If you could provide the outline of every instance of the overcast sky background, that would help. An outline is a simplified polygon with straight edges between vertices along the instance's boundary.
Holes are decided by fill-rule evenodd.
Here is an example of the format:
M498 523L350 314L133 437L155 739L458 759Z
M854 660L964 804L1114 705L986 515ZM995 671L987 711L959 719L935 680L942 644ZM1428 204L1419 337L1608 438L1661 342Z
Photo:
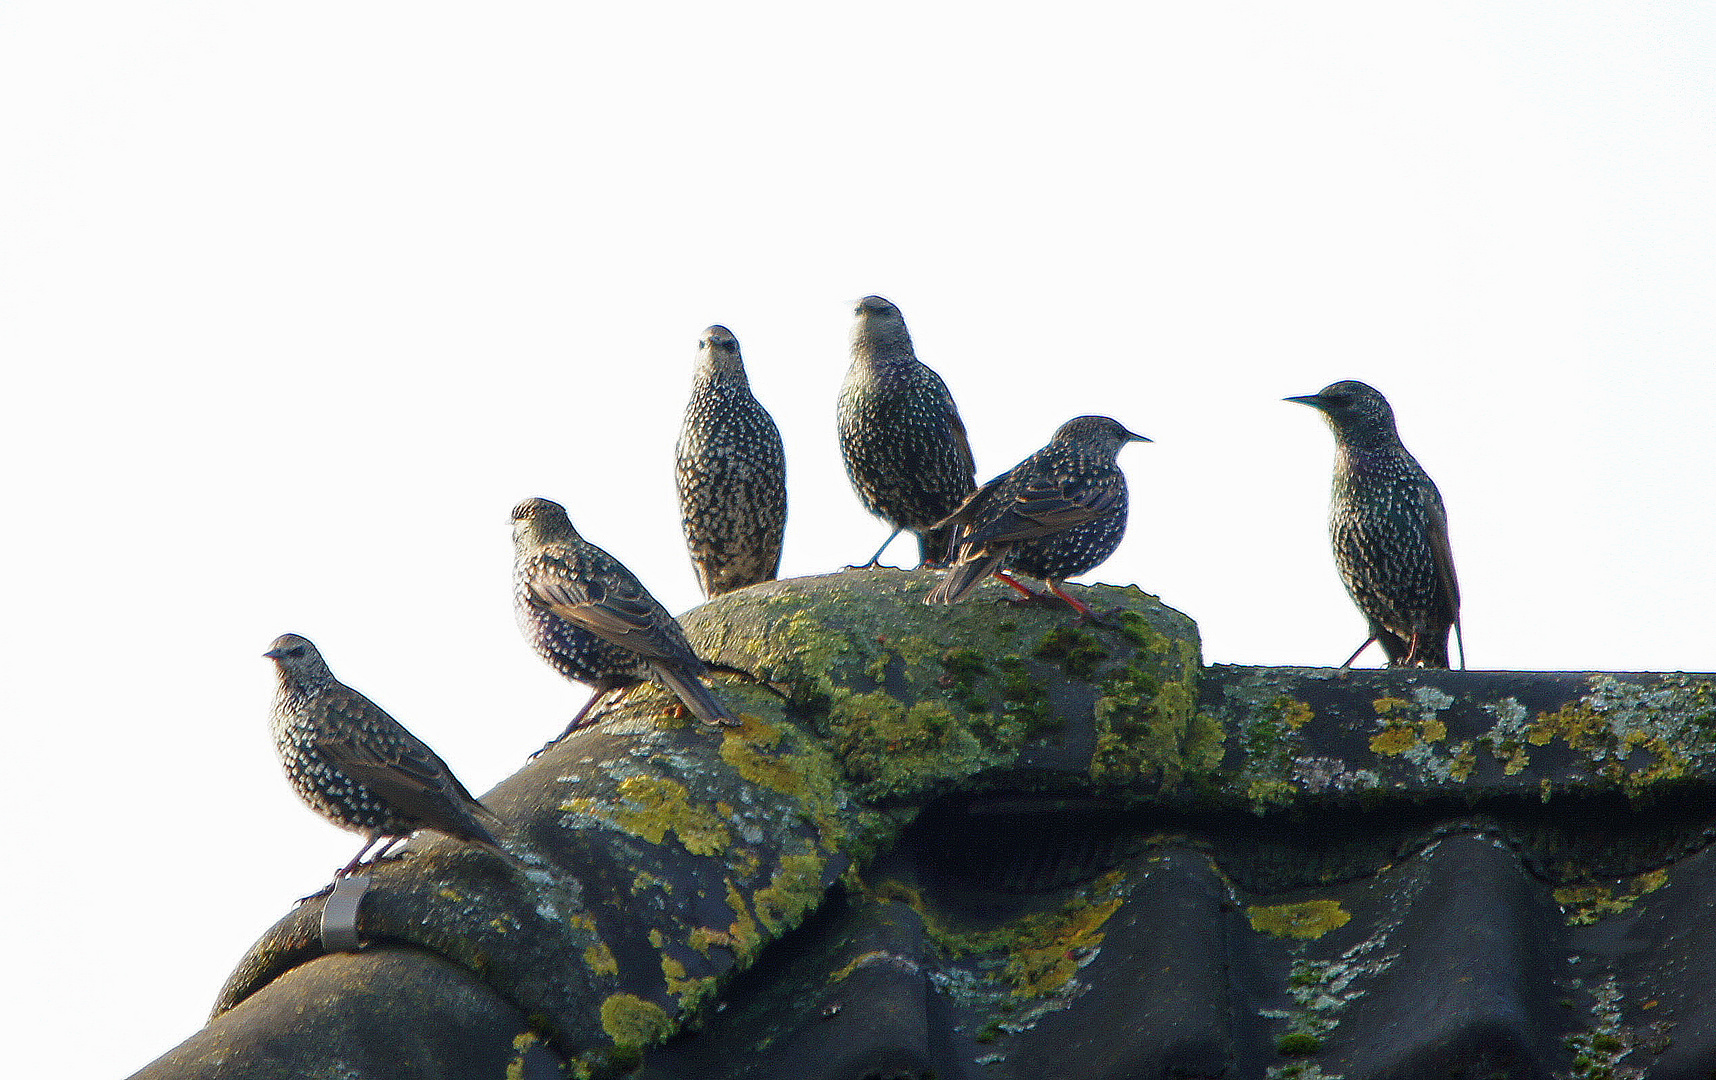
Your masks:
M1716 535L1716 184L1716 9L1701 3L728 5L91 3L14 0L0 7L0 351L5 363L5 782L15 810L7 904L16 1075L125 1076L193 1032L245 947L357 847L290 794L266 733L273 669L259 654L284 630L311 636L337 672L421 735L480 793L514 770L586 697L530 654L511 621L509 507L525 496L553 497L676 612L699 600L679 533L670 463L701 329L729 325L787 443L791 507L783 574L821 573L867 556L884 534L846 485L832 428L855 298L889 296L960 403L984 480L1034 450L1068 416L1103 411L1157 440L1123 452L1134 500L1127 541L1093 579L1137 584L1199 620L1209 663L1337 664L1365 634L1333 571L1324 525L1333 441L1317 414L1279 399L1354 377L1381 388L1447 503L1472 667L1538 669L1716 669L1710 540Z

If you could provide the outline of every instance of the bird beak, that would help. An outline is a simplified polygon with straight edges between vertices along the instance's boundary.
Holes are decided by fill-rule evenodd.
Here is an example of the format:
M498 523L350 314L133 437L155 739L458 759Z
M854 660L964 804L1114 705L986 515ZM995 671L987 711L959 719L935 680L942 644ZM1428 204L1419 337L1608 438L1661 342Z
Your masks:
M1154 442L1148 437L1131 431L1127 431L1128 441L1149 442Z
M270 650L261 655L264 657L273 660L279 660L283 654L280 650Z
M1291 402L1309 406L1318 409L1323 409L1325 404L1324 399L1319 395L1304 395L1302 396L1292 396L1281 399L1287 402Z

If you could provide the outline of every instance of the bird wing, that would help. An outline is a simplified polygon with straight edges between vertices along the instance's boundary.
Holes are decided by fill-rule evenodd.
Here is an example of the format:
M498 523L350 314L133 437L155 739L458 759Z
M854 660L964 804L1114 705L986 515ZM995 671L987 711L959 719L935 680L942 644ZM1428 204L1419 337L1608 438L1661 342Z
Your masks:
M948 398L948 417L950 430L954 443L954 448L964 474L975 475L975 461L970 446L966 428L949 393Z
M1426 527L1426 537L1437 572L1437 583L1450 620L1457 620L1460 606L1459 588L1453 562L1446 518L1445 508L1438 493L1433 488L1425 493Z
M989 504L996 496L1002 486L1012 475L1010 471L999 475L977 488L969 495L948 515L931 526L932 531L955 526L962 531L988 516Z
M319 739L318 749L333 767L368 789L398 813L440 829L462 810L493 817L462 785L436 753L358 692L340 685L319 696L318 705L330 714L346 717L346 723L321 725L323 731L338 730L341 735Z
M1069 486L1056 477L1030 477L1014 491L1012 499L991 522L979 531L984 543L1014 543L1053 535L1099 518L1118 504L1123 495L1118 486L1111 484L1096 484Z
M529 578L529 591L533 599L559 618L649 660L700 663L666 611L633 579L613 574L574 574L560 561L544 554L537 569Z

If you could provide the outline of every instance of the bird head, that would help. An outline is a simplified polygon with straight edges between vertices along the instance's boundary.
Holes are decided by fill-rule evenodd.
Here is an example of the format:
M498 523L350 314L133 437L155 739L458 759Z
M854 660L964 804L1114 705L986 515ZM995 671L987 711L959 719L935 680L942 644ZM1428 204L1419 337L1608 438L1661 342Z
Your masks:
M563 506L547 499L533 497L520 502L511 512L515 545L521 548L551 542L578 539L578 535L571 523Z
M331 673L314 644L300 635L288 633L277 637L263 656L274 661L281 677L298 679L331 677Z
M697 369L698 375L744 379L745 373L738 341L729 329L720 325L711 325L700 336Z
M1321 412L1339 435L1360 435L1371 432L1392 434L1395 425L1391 407L1383 395L1368 384L1354 380L1347 380L1330 384L1316 394L1290 397L1283 400L1309 406Z
M1113 455L1117 453L1126 443L1134 441L1145 442L1154 441L1147 437L1131 431L1109 416L1087 415L1074 418L1061 425L1054 434L1053 441L1071 442Z
M879 348L887 348L891 351L903 349L907 357L911 358L911 339L901 312L893 303L879 296L871 295L858 300L854 310L855 320L852 336L852 343L855 354L873 353Z

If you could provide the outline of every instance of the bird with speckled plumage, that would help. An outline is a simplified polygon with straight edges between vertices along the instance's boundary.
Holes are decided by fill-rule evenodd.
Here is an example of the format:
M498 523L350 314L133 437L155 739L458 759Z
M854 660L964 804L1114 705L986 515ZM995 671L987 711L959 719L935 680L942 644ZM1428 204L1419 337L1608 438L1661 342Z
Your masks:
M472 796L433 751L367 697L337 681L313 643L297 634L284 634L263 655L276 663L278 682L271 727L276 749L294 790L314 810L338 827L366 835L364 847L335 876L351 875L378 840L389 841L374 856L378 861L394 844L419 829L430 829L474 844L510 859L485 823L498 824L497 817Z
M954 564L923 602L954 604L992 573L1030 598L1041 598L1004 572L1009 570L1042 580L1051 593L1088 618L1090 609L1059 588L1067 578L1093 570L1113 554L1123 538L1128 514L1127 484L1116 458L1129 441L1152 441L1106 416L1081 416L1062 424L1045 447L975 491L942 525L953 529Z
M709 724L737 725L741 721L699 681L709 675L708 666L693 650L678 622L616 558L580 537L561 505L539 497L522 501L512 512L515 552L515 613L523 635L540 657L564 677L592 685L593 693L555 742L582 725L593 704L610 691L653 679L674 692L692 714Z
M1459 633L1460 596L1451 553L1445 508L1437 487L1400 441L1392 408L1382 394L1365 383L1351 380L1333 383L1316 394L1284 399L1317 409L1326 418L1336 441L1336 458L1329 521L1334 556L1345 587L1369 623L1370 636L1341 667L1347 668L1373 640L1380 643L1392 667L1449 668L1449 630ZM1461 668L1465 665L1461 635Z
M858 301L852 340L852 360L839 396L837 418L840 447L849 479L865 508L893 526L893 532L865 566L875 566L889 543L902 531L909 530L919 538L921 565L941 565L947 550L948 530L935 528L975 489L975 467L965 428L946 384L934 371L917 360L903 316L895 305L876 295Z
M725 326L709 326L701 337L692 390L676 447L676 480L684 534L700 585L708 598L775 578L779 567L787 510L784 451L777 426L751 391L737 340Z

